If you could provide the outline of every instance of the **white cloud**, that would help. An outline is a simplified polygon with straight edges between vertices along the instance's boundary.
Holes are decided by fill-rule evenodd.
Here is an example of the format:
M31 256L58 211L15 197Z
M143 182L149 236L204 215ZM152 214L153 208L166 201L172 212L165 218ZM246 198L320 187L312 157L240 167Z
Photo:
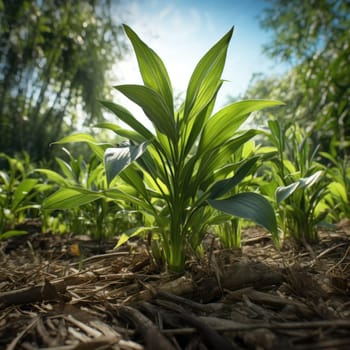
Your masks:
M167 16L171 14L174 9L174 6L172 5L168 5L161 9L161 10L159 14L159 17L160 19L167 18Z

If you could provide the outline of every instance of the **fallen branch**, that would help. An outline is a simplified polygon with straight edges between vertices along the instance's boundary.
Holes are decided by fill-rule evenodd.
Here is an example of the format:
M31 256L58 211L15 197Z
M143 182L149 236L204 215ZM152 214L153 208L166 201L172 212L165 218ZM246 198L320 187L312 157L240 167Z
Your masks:
M127 306L121 306L117 308L119 313L130 321L135 325L137 330L143 338L146 345L146 349L153 350L175 350L175 348L166 337L162 334L157 326L149 319L145 316L139 311L131 307Z
M332 328L350 328L350 320L340 319L330 321L330 320L311 321L299 322L262 322L242 323L225 319L222 319L214 317L201 316L198 318L207 324L217 330L224 331L238 331L251 330L261 328L272 329L276 330L277 329L302 329L325 328L329 329Z
M62 283L53 285L47 281L42 285L35 286L16 290L0 293L0 303L6 306L11 305L18 305L37 302L57 300L61 299L60 293L64 293L66 290L66 285Z

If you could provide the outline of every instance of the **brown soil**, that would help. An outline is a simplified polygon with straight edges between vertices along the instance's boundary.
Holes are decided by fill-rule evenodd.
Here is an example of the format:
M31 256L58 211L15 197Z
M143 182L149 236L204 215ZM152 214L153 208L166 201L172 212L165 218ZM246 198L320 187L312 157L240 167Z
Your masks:
M244 231L243 249L221 249L214 239L209 239L205 256L188 261L184 275L177 275L159 270L150 257L144 245L138 242L112 251L114 242L99 244L85 238L34 233L0 243L0 349L17 349L86 350L101 349L221 349L350 349L350 228L345 221L336 230L320 232L320 243L296 249L288 242L279 252L274 248L268 235L261 229L251 228ZM78 243L81 254L77 256Z

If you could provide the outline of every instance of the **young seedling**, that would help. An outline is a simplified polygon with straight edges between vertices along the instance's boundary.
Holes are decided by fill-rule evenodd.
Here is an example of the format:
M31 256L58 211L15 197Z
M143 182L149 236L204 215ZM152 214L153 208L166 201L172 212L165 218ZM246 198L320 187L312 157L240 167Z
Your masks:
M272 119L269 123L270 132L268 136L271 142L275 146L277 156L271 160L270 164L271 168L267 172L269 183L266 187L271 189L275 189L275 194L279 223L285 235L293 237L297 243L313 242L317 240L317 224L325 218L327 211L321 209L320 204L326 197L328 190L323 168L315 159L317 152L317 148L312 151L307 134L296 124L290 125L287 129L282 129L279 123Z

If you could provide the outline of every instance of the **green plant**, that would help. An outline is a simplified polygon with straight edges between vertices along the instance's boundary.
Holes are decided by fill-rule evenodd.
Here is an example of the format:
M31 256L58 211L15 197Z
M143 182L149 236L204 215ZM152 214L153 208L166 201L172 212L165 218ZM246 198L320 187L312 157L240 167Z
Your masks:
M239 218L231 218L216 226L216 233L218 236L221 242L225 248L237 248L241 247L241 223Z
M271 34L270 41L266 43L265 52L272 58L287 62L291 68L288 73L278 77L270 77L262 80L260 86L263 90L263 96L271 98L275 96L281 97L288 107L279 116L283 122L297 122L304 127L316 142L321 145L320 150L333 153L349 155L350 147L349 139L350 129L350 105L348 97L350 93L350 67L348 59L350 52L349 39L347 29L350 25L349 8L349 0L322 1L322 5L318 3L317 12L312 1L295 0L287 2L283 0L271 0L261 14L261 24L264 29L269 30ZM258 91L254 90L254 96L258 96Z
M328 185L328 189L329 193L327 197L327 201L333 215L333 220L338 221L344 218L350 218L350 172L349 161L346 157L342 159L338 157L325 152L320 152L320 154L326 161L330 162L327 173L330 179L330 183Z
M251 173L255 173L259 165L256 161L258 159L257 154L258 147L256 147L254 141L250 140L237 149L232 155L229 161L228 166L232 167L236 165L236 169L232 168L232 172L231 177L236 172L242 162L244 163L247 159L251 159L252 163L252 167L246 177L241 179L241 180L231 191L231 195L248 191L252 181L252 177ZM227 215L226 216L222 215L222 222L218 222L214 227L215 232L219 238L221 243L224 248L237 248L241 246L241 238L242 220L238 217L234 217Z
M184 102L178 111L174 111L172 89L166 69L162 61L129 27L125 26L126 33L131 41L136 54L144 85L120 85L115 88L141 107L154 126L155 135L146 129L121 106L108 102L102 104L113 112L134 130L129 147L107 149L105 155L106 174L109 183L133 160L137 160L137 164L127 168L122 177L124 181L138 190L147 205L147 209L154 219L153 229L159 233L165 258L171 270L182 271L184 266L186 240L199 245L206 222L213 222L213 211L207 208L208 203L215 209L234 215L251 219L268 228L277 240L277 232L273 210L267 200L255 193L244 192L225 197L249 172L257 158L248 158L238 166L230 161L231 155L258 132L254 130L243 132L237 131L252 111L280 104L275 101L243 101L231 104L211 116L216 97L222 83L221 76L225 62L227 49L232 33L232 29L202 58L191 77ZM232 174L234 166L236 171ZM199 239L194 238L199 235Z
M36 171L46 175L47 178L60 186L60 190L50 197L45 199L44 204L45 211L49 218L51 209L59 209L65 212L61 216L65 223L65 227L76 234L86 234L90 235L95 239L102 239L115 236L118 230L124 230L128 228L130 224L137 222L129 213L124 213L124 206L119 205L113 200L98 194L99 191L103 191L106 187L106 182L103 165L94 154L87 162L80 154L76 159L66 148L62 148L69 160L66 161L62 158L56 157L56 161L61 172L57 172L49 169L36 169ZM65 143L67 139L62 139L61 142ZM124 215L119 215L122 210ZM82 134L74 136L77 137Z
M278 241L276 220L272 206L264 197L256 193L244 192L231 195L230 193L251 171L258 157L250 157L238 165L230 163L231 155L259 132L255 130L241 131L237 130L253 111L282 104L277 101L255 100L242 101L230 104L212 115L217 94L223 82L221 76L225 63L227 50L233 31L232 29L206 53L196 67L189 82L184 103L175 112L171 84L165 67L158 55L143 42L131 28L125 25L124 29L132 44L135 51L144 85L119 85L114 88L140 106L153 125L154 133L147 129L127 110L120 105L107 101L100 102L132 129L126 129L112 123L103 123L98 126L110 129L128 140L122 147L107 148L104 153L104 160L108 189L98 192L88 192L93 196L104 196L118 200L126 200L134 205L143 215L144 225L120 236L119 245L132 236L151 232L154 238L153 245L158 247L170 270L180 272L184 269L187 245L195 249L201 244L206 227L215 223L215 217L219 215L218 211L252 220L270 230L275 241ZM85 141L91 146L98 147L95 140L86 140L80 136L73 135L71 141Z
M27 232L23 230L16 230L15 225L21 223L28 217L35 217L39 215L40 205L39 195L49 188L45 185L40 183L39 179L28 177L32 173L33 167L28 156L25 152L22 156L11 157L1 152L0 159L4 164L4 169L0 171L0 239L5 239L12 236L26 234Z
M322 205L327 195L327 186L324 167L315 160L318 148L311 150L310 140L304 130L300 128L297 124L293 124L283 130L277 121L272 120L268 123L270 131L268 136L276 152L276 156L269 163L269 168L265 174L265 180L266 184L262 188L271 196L275 195L277 208L279 225L282 229L285 235L289 235L294 238L297 242L312 242L317 240L317 234L316 225L324 219L327 213L326 208Z

